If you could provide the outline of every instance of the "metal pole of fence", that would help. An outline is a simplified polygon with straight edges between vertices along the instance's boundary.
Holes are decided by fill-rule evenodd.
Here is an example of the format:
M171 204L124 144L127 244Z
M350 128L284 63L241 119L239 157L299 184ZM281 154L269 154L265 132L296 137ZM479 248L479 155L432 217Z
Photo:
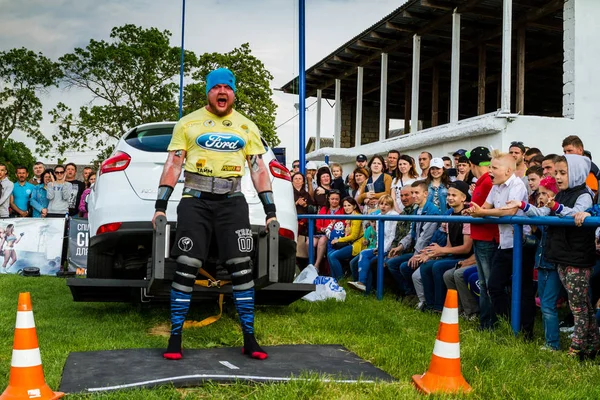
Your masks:
M309 264L314 264L314 251L313 244L314 228L315 220L309 217L308 222L308 244L307 242L308 250Z
M300 171L305 175L306 153L306 107L305 103L306 99L306 83L305 60L305 0L300 0L298 4L299 8L299 60L299 86L298 90L299 98L299 139L299 155Z
M382 301L383 295L383 284L384 272L383 267L384 255L385 245L384 247L385 234L384 236L385 221L379 219L378 224L378 231L377 262L377 299Z
M520 329L521 319L522 276L523 244L523 226L516 224L514 226L513 253L513 262L512 285L511 314L511 324L514 334L517 335Z
M181 120L183 109L183 90L184 68L184 47L185 15L185 0L182 0L182 18L181 39L181 43L180 66L180 70L179 93L179 117Z

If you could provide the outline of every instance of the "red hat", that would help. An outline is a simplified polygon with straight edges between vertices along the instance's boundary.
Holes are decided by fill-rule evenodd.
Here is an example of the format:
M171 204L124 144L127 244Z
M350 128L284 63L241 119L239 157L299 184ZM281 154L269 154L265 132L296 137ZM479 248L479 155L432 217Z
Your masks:
M552 191L555 194L559 192L555 178L553 177L547 176L549 177L545 177L541 180L539 185L543 187L548 190Z

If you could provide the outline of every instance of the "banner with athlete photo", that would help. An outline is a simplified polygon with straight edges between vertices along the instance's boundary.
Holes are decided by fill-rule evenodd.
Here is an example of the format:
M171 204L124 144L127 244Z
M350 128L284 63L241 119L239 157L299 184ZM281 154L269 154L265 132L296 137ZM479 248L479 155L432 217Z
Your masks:
M22 273L23 268L30 267L38 267L42 275L56 275L60 268L61 257L63 245L65 218L9 218L0 220L0 273L6 273L17 274Z
M72 218L69 222L69 229L68 264L68 268L70 272L74 272L78 275L86 275L87 271L87 258L89 238L89 225L87 219Z

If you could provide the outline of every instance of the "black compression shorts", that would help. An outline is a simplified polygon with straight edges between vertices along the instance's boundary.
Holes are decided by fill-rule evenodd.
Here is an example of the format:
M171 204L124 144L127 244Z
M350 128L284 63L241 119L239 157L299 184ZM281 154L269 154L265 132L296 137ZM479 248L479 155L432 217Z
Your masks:
M239 194L229 197L223 195L221 199L183 198L180 202L177 209L178 216L176 237L171 252L171 259L181 255L185 255L205 262L209 254L209 248L216 246L218 250L219 260L223 262L233 258L252 256L253 249L253 239L249 219L249 210L244 195ZM211 243L212 236L216 239L216 243Z

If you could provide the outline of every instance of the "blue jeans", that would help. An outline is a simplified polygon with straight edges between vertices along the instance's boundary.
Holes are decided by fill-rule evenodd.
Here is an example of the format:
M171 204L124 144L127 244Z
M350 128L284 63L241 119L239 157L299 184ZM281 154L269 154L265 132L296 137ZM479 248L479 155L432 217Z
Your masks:
M408 264L409 259L413 256L414 253L410 254L406 254L406 256L410 256L400 265L400 272L403 278L406 283L407 290L407 294L416 294L416 290L412 278L413 273L419 268L418 266L413 270Z
M510 319L510 307L511 301L507 289L510 285L512 279L513 267L513 248L497 250L492 263L491 275L487 284L488 290L494 311L497 317L502 317L508 320ZM521 329L525 337L532 337L535 318L535 294L533 288L533 266L535 262L535 256L534 249L530 248L524 246L522 256L521 306L520 304L521 316Z
M497 319L492 306L491 299L488 292L488 282L490 277L492 261L499 245L493 241L487 241L473 240L473 248L475 253L480 290L480 327L484 329L491 329L494 325Z
M371 260L378 256L374 253L374 249L362 250L359 256L358 267L358 271L359 277L358 281L364 284L366 284L367 277L370 271L370 264Z
M545 339L546 345L556 350L559 350L559 322L558 313L556 305L562 286L557 270L553 269L544 269L540 268L538 271L538 292L540 300L543 323L544 323Z
M397 283L400 295L415 294L414 289L409 293L409 287L402 274L400 270L401 264L409 259L412 255L412 253L407 254L403 254L399 256L391 258L386 261L387 268ZM410 280L411 285L412 287L412 280Z
M358 263L360 256L360 252L359 255L356 256L351 259L349 265L350 263L350 268L352 276L353 281L358 281Z
M347 246L329 253L327 256L332 277L339 281L344 275L342 266L342 262L352 259L352 245L347 245Z
M450 257L449 257L438 260L431 260L425 263L420 266L421 275L427 307L428 309L432 309L438 311L442 311L443 309L447 289L443 279L443 276L446 271L454 267L461 258Z
M358 281L364 284L366 288L366 292L369 293L372 286L373 279L373 275L370 266L372 260L377 258L377 254L373 251L376 249L368 249L363 251L359 254L358 265Z

